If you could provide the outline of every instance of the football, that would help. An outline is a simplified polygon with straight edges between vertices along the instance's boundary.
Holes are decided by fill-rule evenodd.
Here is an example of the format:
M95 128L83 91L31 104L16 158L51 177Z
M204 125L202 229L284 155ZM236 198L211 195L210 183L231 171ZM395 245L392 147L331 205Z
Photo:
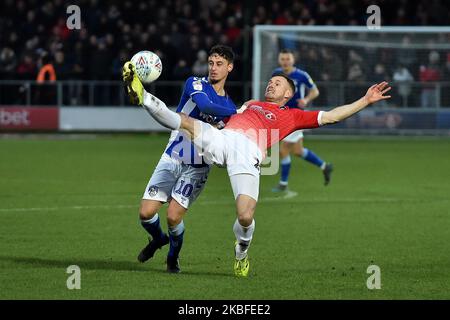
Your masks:
M158 55L150 51L140 51L131 57L131 61L134 65L138 76L142 83L148 84L158 79L161 74L162 70L162 63Z

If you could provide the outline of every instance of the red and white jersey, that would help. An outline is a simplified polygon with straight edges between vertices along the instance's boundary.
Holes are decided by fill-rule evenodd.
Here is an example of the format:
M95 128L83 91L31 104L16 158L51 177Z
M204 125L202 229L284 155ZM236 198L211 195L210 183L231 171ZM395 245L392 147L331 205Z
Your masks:
M274 103L267 102L253 101L243 113L233 115L226 124L225 129L240 131L256 143L260 149L264 152L275 143L278 142L291 133L297 130L303 129L316 128L320 126L320 122L322 111L306 111L296 108L290 108L286 106L280 106Z

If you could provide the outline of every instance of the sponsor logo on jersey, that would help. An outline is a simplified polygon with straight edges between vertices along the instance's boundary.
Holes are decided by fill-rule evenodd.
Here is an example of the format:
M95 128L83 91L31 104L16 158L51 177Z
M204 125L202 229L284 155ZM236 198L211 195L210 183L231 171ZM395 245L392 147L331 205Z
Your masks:
M275 113L274 115L271 111L263 109L263 107L256 105L252 105L247 108L256 111L261 114L267 119L271 121L275 121L277 119Z

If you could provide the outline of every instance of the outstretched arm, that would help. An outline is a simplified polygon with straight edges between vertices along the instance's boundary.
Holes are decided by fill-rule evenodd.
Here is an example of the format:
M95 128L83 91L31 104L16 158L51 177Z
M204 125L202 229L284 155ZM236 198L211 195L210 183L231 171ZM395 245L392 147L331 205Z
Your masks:
M202 92L195 94L192 96L192 100L196 103L199 109L204 113L215 116L227 117L232 115L236 113L236 109L230 106L225 106L212 102L207 95Z
M329 111L323 112L321 118L320 125L332 124L343 120L349 117L363 109L369 105L378 101L391 98L390 94L387 96L383 95L388 92L392 88L389 87L387 82L382 82L374 85L369 88L365 96L354 102L353 103L337 107Z

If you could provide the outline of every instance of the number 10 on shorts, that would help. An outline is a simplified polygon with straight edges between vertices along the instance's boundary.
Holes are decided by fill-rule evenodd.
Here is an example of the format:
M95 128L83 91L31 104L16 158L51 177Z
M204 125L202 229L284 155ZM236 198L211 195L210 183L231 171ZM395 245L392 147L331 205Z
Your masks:
M188 183L184 183L186 182L184 180L180 180L180 182L179 186L175 191L175 193L179 194L187 198L189 198L192 193L194 188L192 184Z

